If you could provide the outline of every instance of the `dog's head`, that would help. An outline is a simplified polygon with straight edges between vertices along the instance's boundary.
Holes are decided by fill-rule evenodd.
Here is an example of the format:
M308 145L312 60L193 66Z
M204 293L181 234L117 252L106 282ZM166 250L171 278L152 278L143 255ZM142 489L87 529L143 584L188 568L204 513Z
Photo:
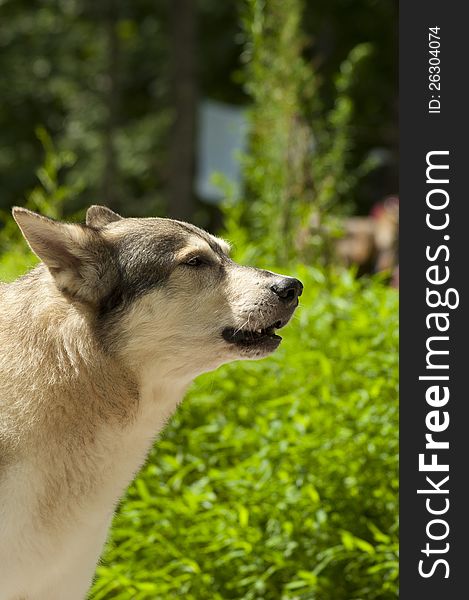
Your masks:
M232 360L262 358L277 348L281 340L276 331L286 325L295 310L303 287L300 281L264 270L239 265L229 258L229 244L190 224L169 219L157 218L138 219L121 217L105 207L93 206L87 212L86 224L82 225L56 222L21 208L15 208L13 214L30 246L46 265L59 291L91 320L94 329L109 351L117 353L133 368L148 368L152 365L167 372L184 373L191 377Z

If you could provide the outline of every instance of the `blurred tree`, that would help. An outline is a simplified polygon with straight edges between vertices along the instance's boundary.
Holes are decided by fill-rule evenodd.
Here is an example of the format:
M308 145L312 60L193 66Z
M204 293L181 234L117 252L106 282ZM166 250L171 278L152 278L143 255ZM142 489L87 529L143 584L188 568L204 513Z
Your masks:
M243 21L245 39L243 56L245 64L244 74L245 90L252 100L249 147L243 162L245 189L243 201L234 206L229 206L226 212L229 236L244 246L252 236L258 240L258 251L275 264L286 264L296 256L307 262L313 260L328 263L332 259L334 237L340 233L336 216L341 213L361 178L375 164L368 156L362 165L350 168L354 148L354 122L357 111L352 94L355 77L361 66L372 54L371 44L359 44L351 50L334 78L334 99L327 111L321 101L316 71L305 57L304 49L306 41L302 28L303 0L246 0Z
M163 213L169 201L173 214L189 214L192 195L190 179L193 155L188 135L194 136L195 97L207 97L239 105L250 102L242 85L241 64L243 41L240 13L244 0L176 0L172 2L141 0L0 0L0 132L0 209L22 202L35 183L35 171L42 161L42 151L34 132L40 124L50 133L59 150L70 151L77 157L73 167L63 173L64 182L81 191L66 203L65 212L73 212L90 202L106 202L127 214ZM326 113L335 105L334 76L352 48L364 41L372 46L371 58L361 63L349 94L360 110L354 114L353 142L346 168L353 170L372 154L381 158L381 168L357 183L348 195L362 213L379 197L397 190L396 80L396 39L397 0L320 0L305 3L302 19L302 52L306 63L312 64L316 73L317 107ZM177 80L182 91L183 72L190 93L175 93ZM189 203L180 213L176 203Z
M361 164L371 157L378 162L378 166L358 181L349 195L349 199L360 214L367 214L374 203L386 196L396 194L398 188L398 0L305 0L302 24L306 37L304 55L314 68L317 78L317 90L324 110L330 109L335 101L335 78L348 54L358 44L368 44L371 50L370 56L358 66L350 88L350 97L358 108L355 112L350 132L353 142L348 164L350 170L359 169Z
M106 48L106 56L105 91L105 103L107 108L104 129L104 163L102 179L102 194L103 202L110 207L116 206L119 189L117 179L119 174L117 162L115 134L119 120L120 94L119 84L120 58L120 43L117 26L119 21L119 3L115 0L105 0L104 4L105 16Z
M5 208L15 203L22 203L27 192L35 183L34 171L42 160L42 150L35 137L36 125L41 124L48 130L59 148L76 154L75 167L64 174L65 180L75 188L80 182L82 191L75 200L69 200L66 210L73 211L90 202L109 202L118 210L129 211L129 197L137 199L130 211L139 215L162 210L163 189L167 175L166 150L170 118L168 95L166 6L145 0L106 0L102 4L86 0L6 0L0 6L0 67L5 75L0 81L1 106L0 111L0 168L3 184L0 194L0 206Z
M171 47L170 53L171 67L171 104L174 112L173 123L170 139L169 169L168 176L168 210L170 216L189 221L194 212L193 191L195 136L197 101L197 89L196 12L195 0L171 0L170 7Z

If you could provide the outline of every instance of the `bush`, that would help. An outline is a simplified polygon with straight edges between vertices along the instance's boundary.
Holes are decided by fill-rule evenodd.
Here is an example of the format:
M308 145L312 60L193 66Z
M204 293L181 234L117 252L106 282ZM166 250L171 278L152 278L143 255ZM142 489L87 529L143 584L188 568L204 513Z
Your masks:
M270 358L259 362L235 363L199 378L131 488L116 517L103 565L99 566L91 598L147 599L183 597L187 600L243 599L248 600L349 600L397 598L397 454L398 450L397 363L397 294L377 280L357 281L348 271L329 275L314 268L299 267L297 274L306 286L298 314L286 329L281 349Z
M25 202L21 203L24 207L55 219L60 219L63 215L63 204L66 199L75 195L78 190L78 185L74 188L64 186L59 181L64 169L73 165L76 158L70 153L57 151L52 140L46 130L42 127L37 127L36 135L44 150L43 164L36 171L38 183L29 193ZM18 227L12 218L10 212L0 210L0 281L11 281L37 264L38 260L28 249ZM75 215L76 218L83 215Z
M311 61L305 60L304 49L308 42L302 28L304 0L245 0L241 3L244 46L242 57L244 64L243 74L245 91L250 98L248 150L242 158L243 174L243 201L233 205L226 215L227 227L231 230L233 220L250 234L250 240L255 239L264 257L272 258L276 263L290 263L298 257L304 262L314 261L327 265L333 260L333 242L341 233L341 221L344 214L352 209L350 199L360 180L378 164L372 158L365 159L359 168L350 169L356 134L354 126L357 108L353 100L353 87L360 69L372 55L373 47L367 43L358 44L344 58L334 79L334 106L327 111L322 103L318 77Z

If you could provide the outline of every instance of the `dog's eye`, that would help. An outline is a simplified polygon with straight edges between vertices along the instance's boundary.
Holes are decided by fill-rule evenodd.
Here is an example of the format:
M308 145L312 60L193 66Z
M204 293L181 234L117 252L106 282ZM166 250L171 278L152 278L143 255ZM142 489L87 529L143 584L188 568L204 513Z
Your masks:
M185 263L186 265L195 267L200 266L204 264L203 260L199 257L198 256L194 256L186 261Z

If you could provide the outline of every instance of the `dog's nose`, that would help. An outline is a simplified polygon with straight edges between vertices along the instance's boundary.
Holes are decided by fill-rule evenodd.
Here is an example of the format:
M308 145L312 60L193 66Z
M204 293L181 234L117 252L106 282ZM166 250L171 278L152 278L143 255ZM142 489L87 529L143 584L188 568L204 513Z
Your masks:
M270 288L278 297L289 304L295 302L302 293L303 289L303 285L298 279L290 277L285 277L276 281Z

